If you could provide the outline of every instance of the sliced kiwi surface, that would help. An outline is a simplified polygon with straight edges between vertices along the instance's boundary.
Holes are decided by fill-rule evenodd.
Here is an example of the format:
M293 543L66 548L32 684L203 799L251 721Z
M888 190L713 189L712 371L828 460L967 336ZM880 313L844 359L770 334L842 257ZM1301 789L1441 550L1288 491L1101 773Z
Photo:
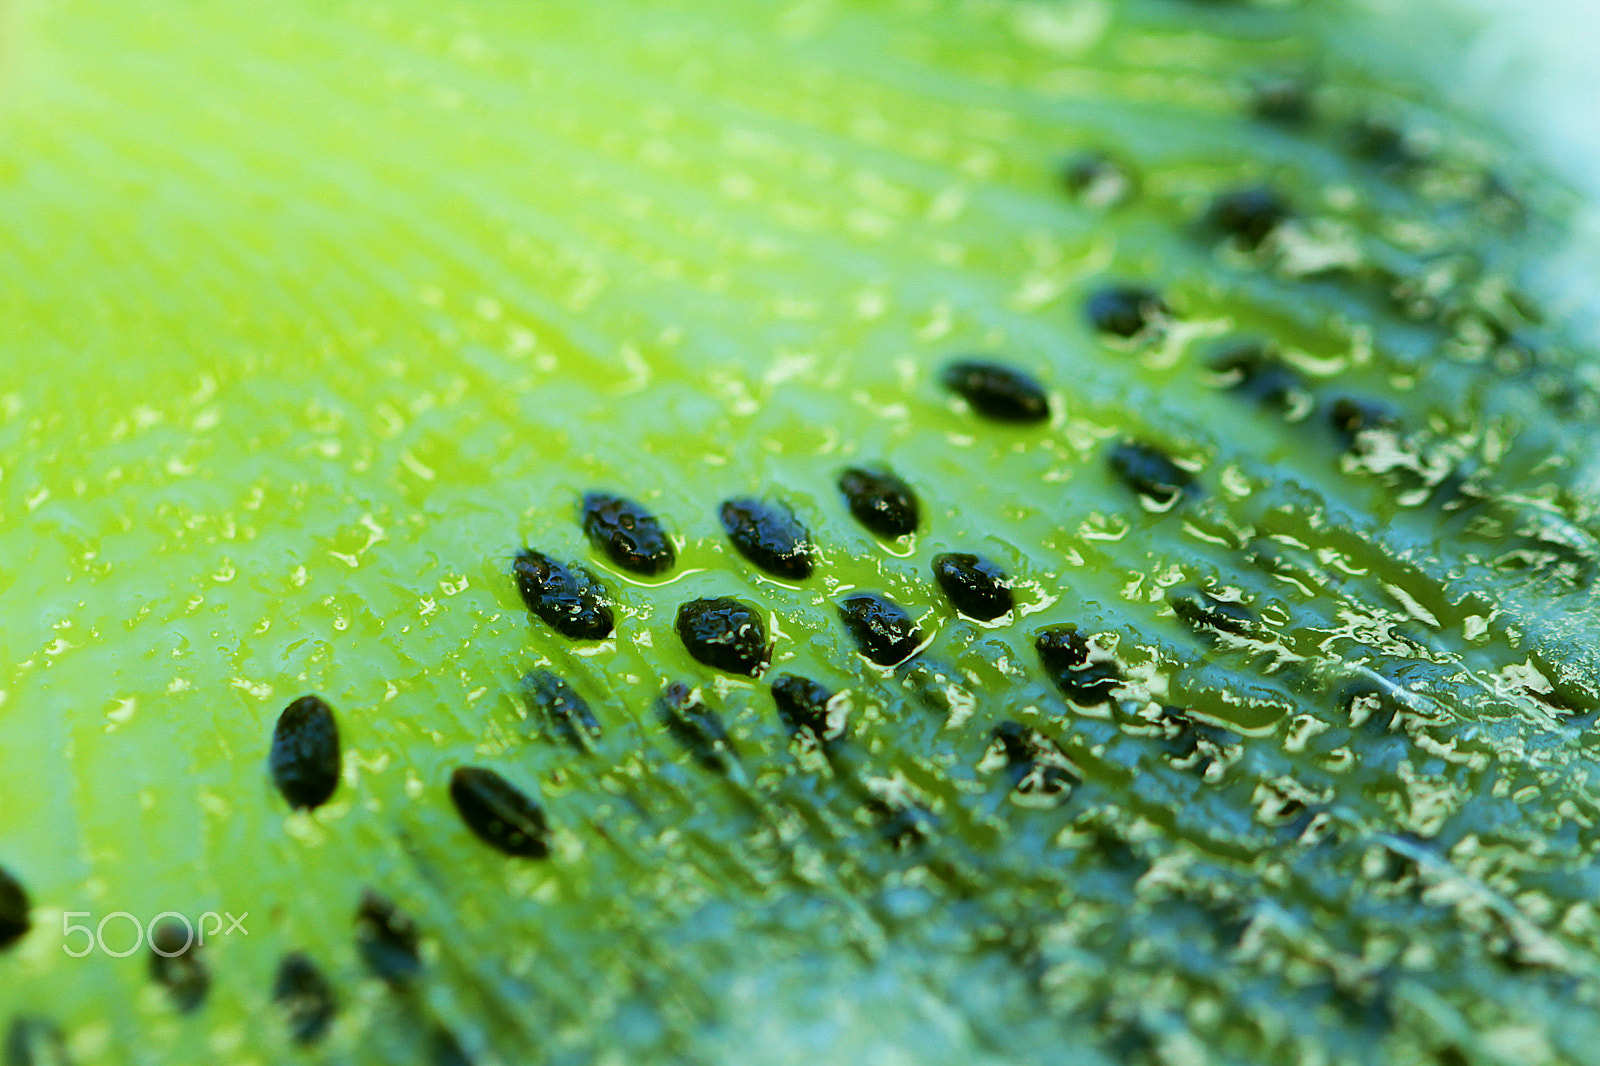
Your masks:
M1596 368L1527 278L1561 233L1569 197L1487 130L1392 77L1402 50L1341 5L1155 0L347 2L99 4L0 2L0 1017L7 1063L1045 1062L1591 1062L1600 1040L1594 650Z

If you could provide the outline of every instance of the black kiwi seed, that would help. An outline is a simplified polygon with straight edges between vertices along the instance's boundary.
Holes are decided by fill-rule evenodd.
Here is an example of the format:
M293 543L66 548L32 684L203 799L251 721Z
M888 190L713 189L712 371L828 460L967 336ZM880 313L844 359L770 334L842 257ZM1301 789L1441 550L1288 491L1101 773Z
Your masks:
M289 704L277 720L270 753L270 769L275 785L294 809L313 809L327 802L337 787L340 771L340 744L337 724L330 707L318 696L306 695Z
M1071 769L1059 747L1047 737L1013 720L1004 720L992 730L992 737L1001 744L1013 785L1033 792L1057 792L1082 782L1080 776Z
M429 1056L427 1060L429 1066L473 1066L472 1060L463 1048L455 1035L447 1029L437 1027L429 1038Z
M1241 635L1248 634L1255 620L1251 612L1239 603L1220 599L1206 592L1180 592L1170 597L1169 602L1178 616L1192 628L1199 630L1209 629Z
M5 868L0 868L0 949L9 948L22 938L31 928L30 901L21 884Z
M1001 743L1008 764L1014 767L1031 762L1034 753L1030 738L1030 731L1019 723L1012 720L1004 720L992 730L992 736Z
M1086 304L1088 322L1098 332L1126 338L1131 338L1143 332L1166 314L1166 308L1159 294L1151 288L1135 285L1116 284L1103 287L1091 294Z
M369 889L365 891L356 914L358 950L371 972L390 984L403 984L416 976L421 968L418 930L414 921L386 897Z
M1275 356L1269 346L1261 342L1245 340L1227 344L1215 353L1209 365L1212 370L1221 376L1222 386L1271 407L1287 410L1292 404L1295 396L1306 393L1307 389L1299 375Z
M1108 702L1112 699L1112 692L1121 682L1120 672L1113 662L1090 659L1090 646L1087 639L1079 633L1076 626L1070 623L1041 630L1036 639L1035 646L1041 665L1046 673L1068 699L1080 704L1091 705Z
M1374 402L1345 397L1333 400L1328 410L1330 424L1348 449L1352 447L1363 432L1369 430L1394 429L1398 427L1398 419L1392 409Z
M1352 155L1386 169L1404 169L1417 164L1418 157L1401 128L1387 118L1368 115L1351 124L1347 132L1347 144Z
M53 1022L43 1018L19 1015L13 1019L7 1031L4 1047L4 1066L68 1066L69 1060L61 1032Z
M1257 119L1286 126L1301 125L1312 117L1312 87L1304 78L1290 76L1278 76L1263 80L1254 86L1250 101L1250 110Z
M777 576L798 579L809 578L813 569L815 548L808 531L788 507L750 498L736 498L725 501L720 507L720 517L724 530L738 551L758 567Z
M521 690L531 717L540 721L556 736L579 750L587 750L590 745L601 738L602 730L588 703L562 678L550 670L538 669L525 674L521 682Z
M1275 190L1263 186L1232 191L1219 195L1212 203L1206 215L1209 225L1238 240L1245 248L1255 249L1289 216L1290 210L1287 200Z
M1112 206L1130 199L1136 191L1137 182L1131 170L1124 164L1104 154L1096 152L1084 152L1069 159L1062 165L1061 178L1067 190L1079 203L1089 207L1103 208Z
M726 772L730 761L737 758L731 739L719 717L704 704L696 690L679 681L668 686L658 702L658 715L663 725L679 744L683 746L700 765L714 772Z
M915 653L922 640L922 636L915 623L901 607L877 595L862 593L845 598L839 605L839 613L863 656L879 666L891 666L901 663Z
M199 1007L207 995L210 985L210 973L199 953L198 933L194 926L183 920L168 918L159 922L150 934L150 969L152 979L165 987L175 1007L181 1012L187 1013Z
M670 568L676 562L676 551L657 518L637 503L627 498L607 493L591 492L584 495L581 506L582 526L587 537L619 567L646 575L658 574Z
M1006 574L991 561L979 555L970 553L944 553L934 557L932 564L936 580L946 598L962 614L981 621L991 621L1012 611L1014 603Z
M1049 401L1044 389L1034 378L1015 368L994 361L971 359L954 361L946 365L940 379L944 387L963 397L975 412L991 420L1016 423L1035 423L1047 421L1050 416Z
M914 803L892 803L879 798L872 798L863 803L863 808L878 820L880 833L889 845L899 851L909 850L925 843L933 837L937 829L937 824L932 814L926 809Z
M493 770L479 767L460 767L453 772L450 784L451 799L464 823L484 842L509 855L537 859L549 854L549 829L543 808Z
M1161 451L1150 445L1134 441L1125 441L1113 446L1108 458L1110 468L1117 477L1137 493L1159 506L1167 506L1190 489L1193 482L1193 474L1177 465Z
M780 717L793 735L807 729L820 740L829 738L828 705L836 694L819 683L807 678L789 674L780 674L772 680L772 694Z
M854 517L874 534L886 538L897 538L914 532L919 524L919 504L916 494L906 482L890 472L851 468L840 474L838 485Z
M755 677L762 673L770 661L771 653L764 624L756 611L744 603L727 597L709 597L686 602L679 607L676 618L676 630L690 655L703 664L732 673Z
M299 1045L312 1044L325 1034L337 1010L332 988L318 967L303 952L293 952L284 957L280 963L272 997L287 1013L291 1038Z
M614 618L605 589L594 575L580 565L567 566L540 552L524 549L513 559L513 572L520 593L528 609L561 635L574 640L600 640L610 636L614 629Z

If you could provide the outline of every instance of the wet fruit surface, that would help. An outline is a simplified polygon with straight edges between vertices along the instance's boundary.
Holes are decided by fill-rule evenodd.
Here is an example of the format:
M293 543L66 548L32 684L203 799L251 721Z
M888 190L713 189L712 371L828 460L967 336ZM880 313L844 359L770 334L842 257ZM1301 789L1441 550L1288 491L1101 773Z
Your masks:
M1568 223L1561 193L1425 90L1395 89L1383 54L1414 47L1340 22L1339 5L1171 0L513 5L450 0L246 6L51 2L0 6L0 777L0 864L27 893L0 898L0 1027L73 1062L730 1062L905 1059L922 1063L1587 1062L1600 953L1594 918L1596 389L1591 359L1538 279ZM728 501L782 503L817 547L804 579L764 568L722 522ZM312 752L288 799L272 769L275 725L291 701L313 691L337 712L338 763ZM965 351L1026 372L1050 398L1048 420L997 422L980 402L1038 411L1027 390L950 392L939 375ZM682 640L679 607L720 597L740 603L766 634L719 667L728 626ZM1003 568L1012 610L956 604L934 561L963 554ZM204 997L183 1009L196 968L153 961L179 916L206 928ZM1218 194L1267 186L1293 211L1243 211L1219 229L1205 217ZM1362 116L1379 116L1397 136L1350 143ZM1064 181L1063 160L1102 160Z

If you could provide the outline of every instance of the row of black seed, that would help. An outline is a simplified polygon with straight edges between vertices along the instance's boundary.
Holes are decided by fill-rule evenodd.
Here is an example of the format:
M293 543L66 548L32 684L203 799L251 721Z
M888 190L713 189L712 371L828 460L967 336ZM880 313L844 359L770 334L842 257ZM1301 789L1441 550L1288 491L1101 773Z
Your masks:
M318 695L305 695L290 703L276 721L268 761L272 781L293 809L314 809L330 801L339 783L342 756L339 729L332 708ZM464 766L453 773L449 788L452 801L468 826L504 852L542 858L548 853L548 829L541 809L492 770ZM370 971L394 987L405 989L420 971L419 932L413 920L382 894L367 890L356 911L357 945ZM272 996L287 1015L291 1037L298 1043L310 1044L324 1036L338 1009L331 983L308 955L295 951L282 958ZM466 1061L453 1037L442 1027L430 1031L432 1062L457 1063ZM186 1003L180 998L180 986L158 970L157 974L185 1009L194 1009L203 993ZM191 951L186 972L197 970Z
M577 563L565 564L544 553L527 548L514 558L512 568L519 592L532 613L561 634L577 641L609 638L616 626L608 592L594 574ZM764 624L755 609L730 597L707 597L680 605L675 628L693 657L715 668L750 676L761 674L771 659ZM740 553L766 571L793 578L810 576L816 549L810 534L786 506L748 498L727 501L720 508L724 526ZM591 541L617 565L643 573L659 574L676 561L671 542L657 518L631 499L606 493L589 493L582 499L582 524ZM853 515L879 536L900 537L915 530L919 522L919 505L913 488L888 470L848 469L837 480ZM1008 579L999 567L975 553L943 553L932 561L937 582L953 605L964 614L988 622L1009 612L1013 605ZM843 600L839 612L868 657L885 666L904 660L919 641L904 611L878 596L864 593Z
M613 631L598 579L578 565L563 566L541 553L524 551L513 561L513 573L530 611L571 639L599 639ZM771 652L759 614L748 606L728 598L708 598L681 605L675 629L693 658L718 669L756 677L766 670ZM627 498L591 492L582 504L584 532L617 564L654 574L671 565L670 543L655 516ZM941 381L980 414L1002 422L1037 422L1049 419L1049 402L1042 386L1017 370L989 361L959 360L946 366ZM1062 692L1078 703L1108 702L1122 679L1114 663L1096 656L1087 638L1069 623L1042 630L1035 641L1041 664ZM918 653L924 638L902 607L865 592L842 600L838 609L862 656L881 666L900 665ZM704 768L725 773L737 756L725 725L690 686L674 681L657 702L662 725ZM964 614L987 621L1001 617L1014 607L1008 579L998 567L978 555L949 553L934 559L935 577L948 598ZM838 483L854 515L879 535L902 535L916 528L917 501L910 486L890 473L857 469L844 472ZM603 731L585 699L552 670L537 670L524 677L523 688L532 713L554 734L581 750L590 750ZM836 724L828 719L837 694L810 678L781 673L770 682L777 714L793 733L808 733L825 745L837 738ZM1189 482L1189 475L1158 454L1127 443L1113 453L1112 466L1141 492L1180 494ZM1039 741L1020 725L1005 722L995 733L1013 767L1036 765L1040 760ZM750 523L758 542L766 529L791 530L796 524L785 508L773 521ZM1143 308L1157 304L1142 292L1121 294ZM735 536L734 543L755 563L773 551L752 552ZM885 528L883 515L894 514L897 522Z

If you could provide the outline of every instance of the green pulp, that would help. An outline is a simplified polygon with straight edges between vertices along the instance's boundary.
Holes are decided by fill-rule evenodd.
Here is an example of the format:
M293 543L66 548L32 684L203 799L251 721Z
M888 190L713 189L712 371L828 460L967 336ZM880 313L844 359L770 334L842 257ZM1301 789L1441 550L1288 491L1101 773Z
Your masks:
M50 1017L78 1062L422 1061L437 1030L480 1061L1083 1062L1583 1061L1600 1038L1595 789L1587 584L1543 563L1593 560L1585 455L1592 371L1526 310L1518 279L1559 221L1560 193L1511 167L1526 219L1479 183L1503 147L1314 43L1347 24L1327 10L1172 2L410 2L121 4L14 0L0 9L0 856L32 896L34 930L0 960L0 1014ZM677 603L728 594L771 611L776 666L851 691L853 739L884 791L927 807L937 828L922 847L892 849L817 752L791 748L763 683L720 677L687 657L671 628ZM1385 399L1418 431L1386 458L1345 455L1319 419L1284 420L1215 385L1205 354L1239 332L1273 336L1316 388ZM247 932L205 945L211 995L185 1016L149 978L149 954L66 956L65 915L248 913ZM1329 115L1389 109L1443 142L1423 172L1397 177L1349 154L1333 124L1286 131L1245 114L1252 77L1320 68ZM615 640L575 646L530 619L507 575L523 544L596 567L620 604ZM307 691L329 700L344 732L344 779L330 806L290 815L264 771L275 716ZM557 835L549 861L511 862L470 836L445 796L452 768L491 765L544 802ZM679 566L648 582L605 568L577 526L577 497L593 487L636 495L681 538ZM819 575L793 587L759 575L722 538L715 507L736 494L785 498L818 536ZM1117 652L1144 713L1067 707L1036 668L1032 634L1070 620ZM1039 376L1057 405L1048 427L987 424L938 387L937 367L965 352L993 353ZM1085 778L1062 807L1017 804L985 753L993 724L1012 717L1054 736ZM869 668L852 651L832 605L854 587L886 592L920 618L933 643L910 676ZM351 922L363 887L392 895L428 938L418 987L397 993L363 972ZM842 466L881 461L918 487L926 518L911 542L885 545L852 520L833 484ZM659 727L652 700L669 679L701 684L743 752L734 780L700 771ZM1194 224L1216 191L1268 180L1288 193L1298 218L1268 253L1220 247ZM519 675L552 665L591 699L607 733L589 759L541 736L515 697ZM932 555L977 550L1017 578L1018 617L991 627L958 619L931 585ZM1132 433L1198 467L1204 494L1170 513L1150 513L1106 469L1105 448ZM294 1052L270 991L278 959L293 949L315 958L339 993L339 1019L317 1048ZM1160 340L1111 344L1084 321L1083 299L1117 278L1156 284L1179 316ZM1198 585L1239 589L1267 626L1255 644L1196 637L1166 606L1171 590ZM1106 150L1137 169L1138 197L1114 208L1073 203L1056 175L1063 155ZM1455 522L1400 474L1443 461L1476 467L1496 509ZM1163 747L1154 709L1167 702L1232 731L1205 771ZM1393 727L1364 732L1338 700L1343 686L1378 676L1402 693ZM1505 371L1484 317L1538 337L1539 365ZM1327 818L1288 834L1284 796Z

